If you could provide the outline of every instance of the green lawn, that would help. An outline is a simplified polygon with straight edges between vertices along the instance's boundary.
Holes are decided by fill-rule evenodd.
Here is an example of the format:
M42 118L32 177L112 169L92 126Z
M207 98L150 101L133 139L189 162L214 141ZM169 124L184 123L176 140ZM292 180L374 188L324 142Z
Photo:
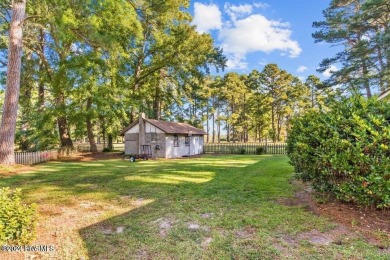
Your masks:
M82 257L93 259L271 259L279 258L305 259L338 259L342 258L365 259L388 259L389 255L367 243L357 234L350 232L324 218L316 216L299 206L286 206L278 203L281 199L294 196L294 188L290 183L293 172L286 156L255 156L211 156L174 160L152 160L133 163L122 160L110 160L90 162L54 162L37 166L34 172L0 178L0 186L22 187L25 201L38 203L40 212L39 234L34 244L56 244L56 252L49 254L39 254L43 258L58 256L62 259L76 259Z

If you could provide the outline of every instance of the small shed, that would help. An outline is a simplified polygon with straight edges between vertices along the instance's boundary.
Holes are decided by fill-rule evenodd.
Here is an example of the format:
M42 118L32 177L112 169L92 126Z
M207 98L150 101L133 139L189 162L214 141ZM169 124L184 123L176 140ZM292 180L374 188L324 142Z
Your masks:
M146 145L150 145L151 149L151 156L154 158L175 158L195 155L203 153L204 137L207 133L200 129L185 123L170 122L146 118L144 113L141 113L138 120L132 123L121 132L121 135L124 136L125 152L126 155L135 155L144 153L140 150Z

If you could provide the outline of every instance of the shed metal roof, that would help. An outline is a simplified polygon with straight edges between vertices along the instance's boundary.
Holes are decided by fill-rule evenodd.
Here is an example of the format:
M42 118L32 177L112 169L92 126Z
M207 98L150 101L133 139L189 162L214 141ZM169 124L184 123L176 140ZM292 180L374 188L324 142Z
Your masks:
M144 120L155 126L160 129L166 133L173 134L189 134L190 130L193 135L207 135L207 133L203 130L190 125L185 123L171 122L159 120L152 119L148 119L144 118L143 120ZM136 125L139 121L139 119L131 124L127 127L123 129L120 135L124 135L127 131Z

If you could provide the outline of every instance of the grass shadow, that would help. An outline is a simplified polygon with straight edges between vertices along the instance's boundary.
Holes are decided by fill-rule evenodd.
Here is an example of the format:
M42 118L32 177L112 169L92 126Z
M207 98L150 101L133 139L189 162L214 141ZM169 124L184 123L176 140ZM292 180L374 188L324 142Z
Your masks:
M275 203L277 198L293 196L293 188L289 183L293 169L288 165L286 156L235 156L212 156L175 160L152 160L133 163L121 160L111 160L81 163L71 162L61 163L55 162L39 166L36 172L13 176L0 179L0 186L23 187L25 200L70 209L64 214L57 209L47 209L48 218L59 214L57 221L63 221L77 231L80 241L72 253L81 247L86 250L79 255L86 255L91 259L176 259L275 258L282 257L293 246L283 240L284 234L292 235L314 229L322 231L329 229L332 225L324 219L313 215L298 207L289 207ZM339 255L348 256L348 251L340 250L334 247L328 248L307 244L294 244L296 251L289 252L297 258L308 253L320 257L324 255L333 256ZM363 245L360 250L367 255L367 246ZM64 243L63 247L70 247L74 245ZM67 258L66 251L62 257ZM75 223L70 222L73 216Z

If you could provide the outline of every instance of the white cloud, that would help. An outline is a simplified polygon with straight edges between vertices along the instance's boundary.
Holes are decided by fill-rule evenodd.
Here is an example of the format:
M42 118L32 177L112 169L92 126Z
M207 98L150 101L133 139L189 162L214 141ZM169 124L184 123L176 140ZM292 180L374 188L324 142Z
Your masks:
M221 29L222 25L222 19L221 17L222 15L217 5L213 4L207 5L197 2L195 2L194 7L194 18L192 24L193 24L197 26L197 31L201 33L207 32L214 29Z
M222 42L223 49L228 53L230 53L244 56L248 53L253 52L260 51L268 53L276 50L280 50L284 52L288 52L290 57L297 57L301 51L298 42L291 39L291 31L289 28L288 23L278 22L280 21L269 20L265 17L259 14L253 14L245 18L235 21L232 28L222 28L219 34L219 38Z
M194 8L194 17L193 24L197 26L197 30L202 33L212 30L218 30L218 41L228 59L228 68L233 69L243 69L247 68L246 56L250 53L259 52L264 52L269 53L275 51L279 51L282 56L288 56L291 58L297 57L302 51L297 41L292 39L292 31L288 22L272 20L256 12L256 10L267 8L267 4L259 2L251 4L244 4L236 5L229 3L225 3L223 10L226 15L222 21L222 14L219 8L216 4L203 4L195 1Z
M237 69L244 70L248 69L248 64L249 63L245 62L245 58L243 57L231 55L229 55L227 56L228 60L226 64L227 65L227 69L231 70L233 69Z
M305 66L299 66L297 70L298 73L301 73L309 69Z
M331 65L328 69L323 72L322 75L326 77L327 78L331 77L332 74L334 74L332 73L338 71L339 70L335 65Z
M233 5L229 3L225 3L224 8L224 10L229 16L233 22L240 18L244 17L245 15L252 14L253 6L248 4L240 5Z
M266 3L258 2L253 4L254 7L264 9L269 7L270 6Z

